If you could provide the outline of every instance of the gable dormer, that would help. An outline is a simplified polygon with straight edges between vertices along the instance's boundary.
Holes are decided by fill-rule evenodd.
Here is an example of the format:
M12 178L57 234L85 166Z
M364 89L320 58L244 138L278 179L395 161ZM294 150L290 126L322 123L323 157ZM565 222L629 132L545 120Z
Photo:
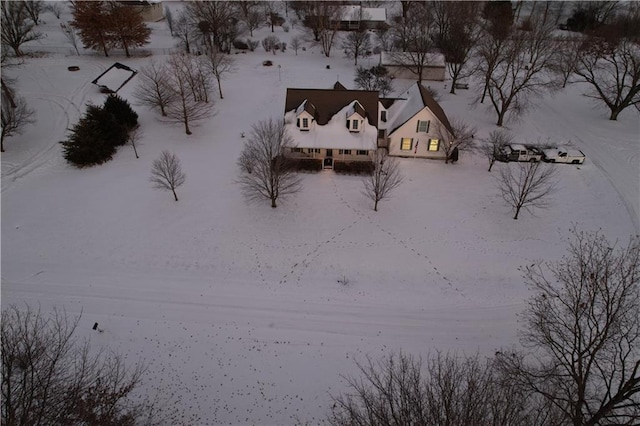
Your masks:
M306 100L304 100L296 110L296 125L300 130L305 131L309 131L311 127L311 123L314 121L315 111L315 106Z
M346 125L347 129L351 132L359 132L363 129L364 125L364 121L366 116L366 112L362 106L358 101L354 101L346 111Z

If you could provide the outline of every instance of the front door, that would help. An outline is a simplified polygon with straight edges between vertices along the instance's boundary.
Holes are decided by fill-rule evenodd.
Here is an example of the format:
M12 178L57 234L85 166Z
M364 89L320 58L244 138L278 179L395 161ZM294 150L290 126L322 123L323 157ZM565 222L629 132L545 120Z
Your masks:
M332 149L326 149L326 154L325 158L323 162L323 168L328 169L332 169L333 167L333 160L332 156L333 152Z

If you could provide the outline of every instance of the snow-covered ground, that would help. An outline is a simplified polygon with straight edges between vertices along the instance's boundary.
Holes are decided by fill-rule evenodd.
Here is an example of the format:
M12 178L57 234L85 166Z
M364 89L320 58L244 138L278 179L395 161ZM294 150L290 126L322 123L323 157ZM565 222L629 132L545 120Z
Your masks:
M26 61L22 67L2 71L17 78L16 88L37 113L37 125L6 141L2 161L2 305L26 302L48 310L53 304L84 315L79 331L96 345L105 345L149 366L145 392L161 391L185 410L185 418L168 418L171 424L292 424L297 420L318 424L331 406L329 394L344 389L340 375L355 373L354 360L401 350L421 355L434 350L492 353L497 347L517 344L517 317L528 294L517 267L562 256L571 229L600 230L612 240L639 233L640 151L638 113L629 109L614 123L579 94L586 88L576 83L553 97L546 97L520 121L508 125L519 141L570 141L588 156L584 166L557 165L560 183L551 208L532 215L523 212L517 222L498 194L495 179L500 163L488 174L485 158L464 153L456 166L428 160L400 160L405 182L376 212L361 192L360 178L325 172L303 175L304 190L271 210L269 203L247 204L235 183L237 158L252 122L283 115L286 87L330 88L336 80L353 89L353 64L336 48L329 59L316 49L272 55L259 51L236 55L238 71L223 81L224 100L216 100L216 116L192 129L193 136L186 136L182 128L161 122L157 114L137 106L144 135L138 149L142 158L136 159L130 147L122 147L111 162L90 169L77 170L64 163L59 143L90 102L101 103L105 96L90 82L116 60L137 70L151 58L52 55ZM175 203L171 194L153 189L149 179L151 162L165 149L176 152L188 177ZM477 125L479 139L494 129L495 117L483 107L472 107L472 90L449 96L444 83L431 84L440 93L445 111ZM161 60L171 41L163 23L153 24L152 58ZM48 37L53 42L60 31L53 15L46 14ZM118 92L132 102L136 77ZM276 27L276 36L288 41L299 28L287 33ZM394 85L399 93L413 82L397 80ZM264 27L253 38L258 40L271 33ZM274 61L273 67L261 66L265 58ZM90 330L97 321L104 333ZM67 71L69 65L79 65L80 71ZM361 61L374 66L376 57Z

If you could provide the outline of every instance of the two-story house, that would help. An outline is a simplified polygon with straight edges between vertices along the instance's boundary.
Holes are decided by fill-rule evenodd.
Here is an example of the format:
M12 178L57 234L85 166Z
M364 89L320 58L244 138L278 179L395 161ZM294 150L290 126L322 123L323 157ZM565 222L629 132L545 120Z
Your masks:
M378 91L347 90L337 82L333 89L287 89L285 105L285 126L294 143L288 149L287 156L295 158L314 158L323 160L323 168L333 168L334 161L352 162L357 161L371 161L372 154L377 149L378 125Z

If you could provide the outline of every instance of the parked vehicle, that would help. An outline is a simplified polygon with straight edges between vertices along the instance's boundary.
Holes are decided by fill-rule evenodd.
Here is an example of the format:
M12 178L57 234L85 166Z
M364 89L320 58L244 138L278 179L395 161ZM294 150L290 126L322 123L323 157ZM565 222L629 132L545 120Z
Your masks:
M542 160L542 152L537 148L532 146L520 144L510 144L503 147L499 156L497 159L503 161L537 162Z
M585 154L581 151L577 149L566 146L561 146L542 150L543 156L543 161L554 163L583 164L585 160Z

